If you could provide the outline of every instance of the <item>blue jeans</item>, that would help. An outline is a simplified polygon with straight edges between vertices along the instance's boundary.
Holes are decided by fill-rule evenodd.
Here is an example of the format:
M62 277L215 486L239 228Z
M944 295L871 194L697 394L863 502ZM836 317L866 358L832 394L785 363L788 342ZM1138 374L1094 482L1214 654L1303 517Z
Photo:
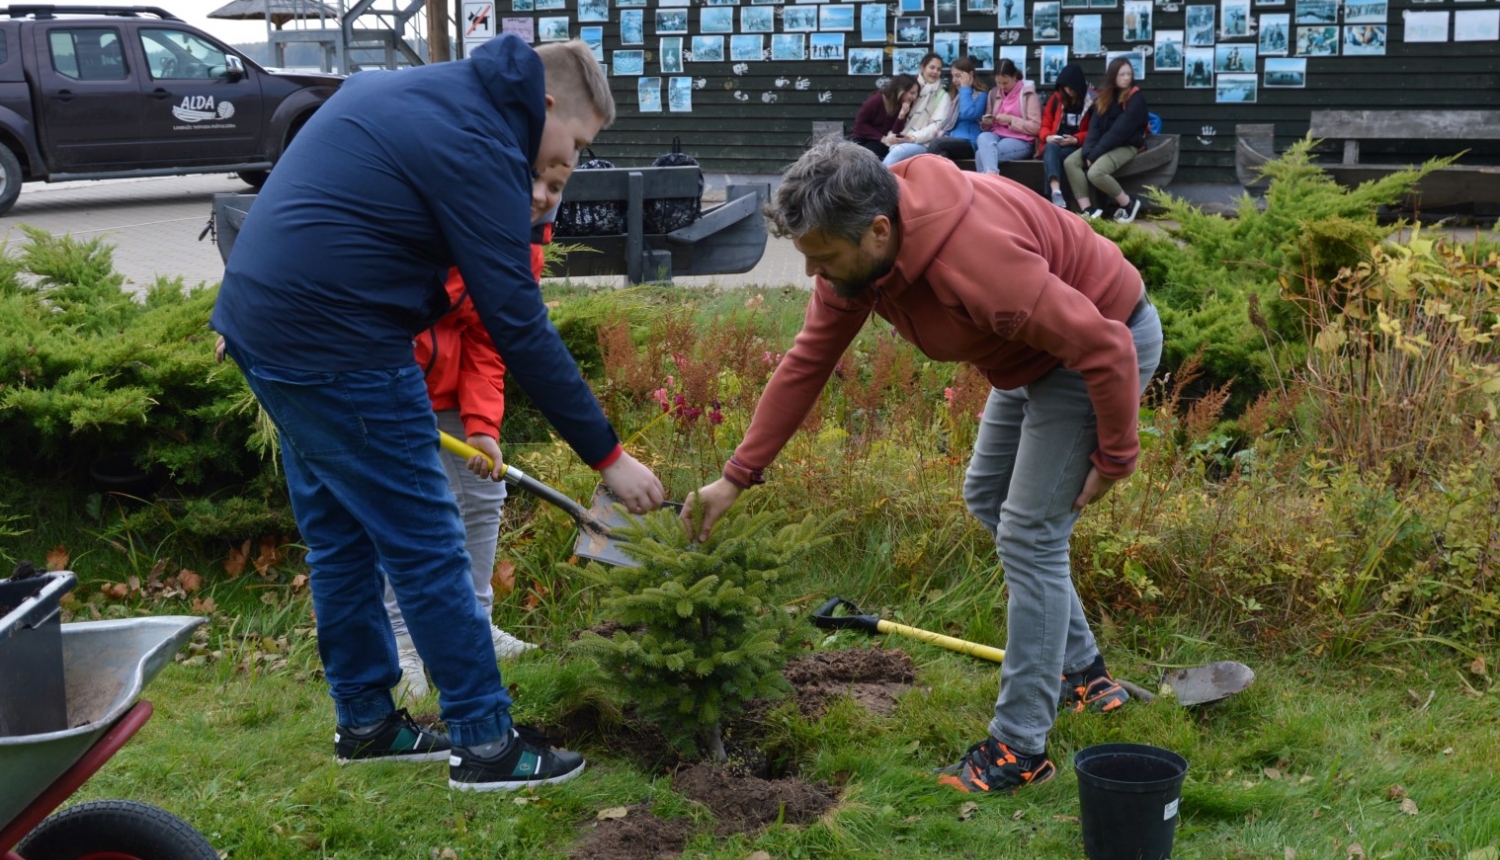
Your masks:
M1042 154L1045 176L1042 190L1043 194L1050 194L1052 181L1058 181L1060 185L1064 174L1064 162L1067 157L1081 148L1077 146L1064 146L1054 143L1047 143L1044 148Z
M463 526L439 458L437 428L421 370L414 362L402 368L345 372L303 371L262 363L240 353L231 342L229 352L244 373L248 385L277 426L288 490L307 555L321 657L340 726L361 726L378 722L395 709L390 691L400 677L394 637L383 605L384 569L401 606L411 635L440 692L441 713L455 746L472 746L498 739L510 731L510 700L497 668L487 620L475 599Z
M981 173L1000 173L1000 162L1030 158L1034 151L1034 144L1028 140L999 135L989 132L982 132L978 137L976 152L976 170Z
M1078 515L1071 509L1092 466L1090 458L1097 447L1097 420L1082 375L1060 366L1030 385L1009 391L991 390L963 486L967 507L994 536L1008 591L1006 655L1001 674L1001 687L989 733L1021 754L1045 752L1047 736L1056 717L1062 673L1086 669L1099 653L1071 578L1069 544ZM1143 298L1128 323L1136 348L1140 387L1143 391L1161 358L1163 338L1157 310Z
M925 144L911 143L901 143L891 148L883 160L883 164L887 167L892 166L899 162L918 155L930 152Z

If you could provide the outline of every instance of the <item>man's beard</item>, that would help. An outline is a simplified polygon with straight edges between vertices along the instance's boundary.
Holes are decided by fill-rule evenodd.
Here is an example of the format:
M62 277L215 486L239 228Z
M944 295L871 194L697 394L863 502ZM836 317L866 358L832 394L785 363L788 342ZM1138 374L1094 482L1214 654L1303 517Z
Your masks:
M836 282L830 280L830 285L837 296L846 299L858 299L867 291L874 282L884 277L892 271L894 262L878 261L861 255L868 264L867 268L856 276L848 280Z

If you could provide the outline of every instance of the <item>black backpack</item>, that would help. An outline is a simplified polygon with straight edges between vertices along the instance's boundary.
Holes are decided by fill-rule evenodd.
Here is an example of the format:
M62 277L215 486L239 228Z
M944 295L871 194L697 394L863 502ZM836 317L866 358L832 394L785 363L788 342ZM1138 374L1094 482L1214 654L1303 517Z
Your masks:
M614 235L626 233L626 203L622 201L595 201L578 203L564 203L559 206L553 227L554 237L568 237ZM588 157L577 165L574 171L615 168L612 162L599 158L589 149L584 149L582 154Z
M644 229L646 233L657 234L669 233L687 226L701 217L701 202L704 186L704 181L700 170L698 181L698 193L696 197L651 200L646 202L644 209ZM680 138L674 137L672 151L657 157L652 163L652 167L677 166L699 166L698 159L681 151Z

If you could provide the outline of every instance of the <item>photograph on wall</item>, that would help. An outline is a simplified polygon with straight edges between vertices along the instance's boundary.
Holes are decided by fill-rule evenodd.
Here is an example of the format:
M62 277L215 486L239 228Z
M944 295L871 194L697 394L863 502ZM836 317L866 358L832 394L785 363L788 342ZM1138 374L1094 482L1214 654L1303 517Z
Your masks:
M994 44L994 31L985 31L983 32L969 32L964 34L965 52L976 59L978 70L993 70L995 61Z
M1500 41L1500 9L1489 9L1459 10L1454 12L1454 41Z
M1290 41L1290 15L1285 13L1263 13L1259 17L1258 51L1262 55L1284 56L1288 54Z
M995 14L996 10L996 0L968 0L966 10L971 13L982 14Z
M1185 14L1186 44L1190 47L1212 47L1217 40L1215 28L1217 7L1210 5L1188 5Z
M706 34L726 34L734 32L734 7L705 7L701 9L699 31Z
M914 13L919 13L925 11L925 0L900 0L899 6L899 10L901 14Z
M1102 15L1076 15L1072 17L1073 24L1071 54L1076 57L1083 56L1094 56L1103 53L1102 40Z
M679 9L656 9L655 14L655 30L658 35L673 34L687 34L687 11Z
M1301 25L1329 25L1336 24L1338 19L1338 0L1296 0L1294 23Z
M1111 9L1119 7L1119 0L1089 0L1089 8L1107 8Z
M614 71L617 76L638 76L644 73L644 50L618 50L613 52L612 59Z
M960 57L960 34L955 32L934 33L932 49L941 59L945 69Z
M564 0L536 0L535 6L538 11L553 11L560 10L565 8L565 4Z
M681 74L683 70L683 54L682 49L683 41L681 37L661 38L659 51L661 72L665 74Z
M1075 9L1088 9L1088 0L1060 0L1060 5L1062 10Z
M1252 104L1257 102L1257 76L1253 74L1221 74L1216 76L1215 85L1215 102L1222 104Z
M1002 60L1007 59L1014 63L1022 78L1026 80L1027 60L1027 47L1023 45L1008 45L999 47L998 59Z
M1024 0L999 0L997 7L997 28L1002 29L1022 29L1026 27L1025 4Z
M806 59L805 38L804 34L773 34L772 39L772 61L801 61Z
M960 7L959 0L935 0L934 7L934 13L935 25L940 27L947 26L960 26Z
M512 11L533 11L535 7L534 4L534 0L513 0Z
M732 35L730 39L730 60L737 62L759 62L765 59L764 37L760 35Z
M845 60L845 37L843 33L812 33L810 37L809 52L810 58L814 60Z
M1306 88L1306 58L1291 58L1273 57L1266 59L1264 66L1263 85L1267 88Z
M784 8L783 23L783 29L787 32L812 32L818 30L818 16L816 7L802 6L789 6Z
M1388 12L1388 0L1346 0L1344 8L1344 24L1387 24Z
M1250 73L1256 70L1256 53L1254 44L1219 43L1215 48L1215 72L1219 74L1228 73Z
M686 59L692 62L723 62L725 58L724 38L720 36L700 36L696 35L691 37L691 53Z
M657 5L661 7L687 7L691 5L689 0L658 0Z
M691 77L671 77L668 82L668 98L669 110L673 112L690 112L692 108L692 94Z
M1032 19L1033 41L1060 41L1060 4L1055 0L1049 0L1045 2L1036 2L1033 7Z
M647 5L645 0L615 0L615 5L620 8L629 7L643 7Z
M662 108L661 99L661 77L643 77L638 80L638 110L643 113L650 112L661 112Z
M897 44L926 44L930 42L930 17L898 17L895 24ZM791 30L790 26L785 28Z
M709 6L735 6L739 4L739 0L704 0L702 5Z
M509 33L517 36L529 44L535 42L535 32L534 19L530 17L518 18L502 18L502 33Z
M1285 6L1287 1L1288 0L1255 0L1254 4L1256 7L1269 6Z
M893 48L892 53L892 59L893 63L892 74L910 74L915 76L919 75L921 58L927 51L923 48Z
M1241 38L1249 36L1250 4L1249 0L1222 0L1220 19L1221 23L1221 39Z
M1134 74L1135 81L1139 83L1146 79L1145 53L1138 51L1106 51L1106 67L1116 59L1122 57L1126 58L1131 64Z
M1382 56L1386 54L1387 34L1387 25L1381 24L1345 25L1342 54L1346 56Z
M637 45L644 44L644 25L643 10L634 9L620 11L620 35L621 43L625 45Z
M1153 38L1153 5L1151 0L1127 0L1124 4L1123 20L1124 22L1122 34L1125 41L1132 43L1150 43Z
M578 5L577 19L581 22L605 22L609 20L609 0L579 0Z
M1153 65L1156 71L1179 71L1183 70L1184 50L1184 33L1180 30L1156 31L1153 55Z
M774 32L774 9L762 6L747 6L741 8L741 30L745 33L769 33Z
M1334 26L1296 27L1296 56L1337 56L1339 51L1339 28Z
M544 42L555 41L567 41L570 37L570 19L566 17L544 17L538 19L538 30L540 41Z
M1405 28L1404 41L1409 43L1416 42L1448 42L1448 33L1449 13L1445 11L1424 11L1404 10L1404 20Z
M874 3L860 5L860 40L866 42L887 42L887 8L884 4Z
M1214 73L1213 69L1214 59L1214 48L1188 47L1185 49L1184 66L1184 87L1188 89L1211 89L1213 85Z
M580 28L579 37L589 48L595 59L600 62L604 62L603 47L603 26L586 26Z
M880 76L883 71L883 50L874 48L852 48L847 51L847 62L848 74L852 76Z
M820 29L824 31L841 31L845 32L854 30L854 5L839 4L841 5L824 5L819 7L819 13Z
M1055 87L1062 70L1068 63L1068 47L1064 45L1047 45L1041 47L1041 86L1046 87Z

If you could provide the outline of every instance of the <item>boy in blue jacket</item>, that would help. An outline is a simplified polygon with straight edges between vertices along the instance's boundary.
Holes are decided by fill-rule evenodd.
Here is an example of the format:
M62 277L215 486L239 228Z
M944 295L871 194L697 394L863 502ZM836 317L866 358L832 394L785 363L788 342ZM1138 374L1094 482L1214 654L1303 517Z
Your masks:
M448 760L453 789L500 790L569 780L585 768L581 755L550 747L543 735L511 725L509 697L496 665L488 625L474 598L462 524L440 462L437 429L421 370L412 359L412 338L449 310L444 276L456 264L503 359L552 424L634 513L655 509L664 495L653 472L626 453L548 317L529 263L532 178L556 164L568 164L615 115L607 80L585 44L577 41L532 47L508 34L478 47L467 60L354 75L303 127L268 179L236 242L211 321L254 394L277 425L289 494L307 553L319 648L336 713L335 754L341 762ZM382 599L381 569L387 573L414 642L438 685L448 737L420 728L390 697L401 671Z

